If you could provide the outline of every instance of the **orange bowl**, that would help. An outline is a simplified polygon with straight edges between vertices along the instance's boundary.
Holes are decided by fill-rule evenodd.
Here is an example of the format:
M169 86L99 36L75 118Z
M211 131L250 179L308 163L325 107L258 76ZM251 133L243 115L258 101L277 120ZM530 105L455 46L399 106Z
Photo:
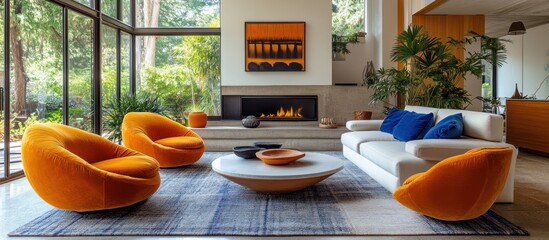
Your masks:
M288 149L269 149L261 151L260 151L256 153L256 156L260 159L266 164L273 165L283 165L288 164L297 160L304 157L305 153L296 150Z

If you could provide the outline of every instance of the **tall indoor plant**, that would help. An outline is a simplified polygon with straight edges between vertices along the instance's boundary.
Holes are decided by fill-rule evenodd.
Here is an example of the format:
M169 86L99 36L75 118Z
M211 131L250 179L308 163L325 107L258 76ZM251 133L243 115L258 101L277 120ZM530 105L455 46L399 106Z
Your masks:
M390 97L395 97L398 107L403 107L410 104L440 108L462 108L471 101L466 90L457 85L468 73L479 77L482 73L481 60L484 56L479 52L469 52L467 57L463 61L451 53L456 48L462 49L469 42L453 39L443 42L438 38L430 36L417 25L412 25L398 35L396 43L391 52L392 61L397 62L400 67L388 69L381 68L373 75L367 79L367 86L374 89L374 93L371 98L371 103L384 102Z
M103 107L103 127L106 132L107 130L107 138L115 142L120 142L121 138L121 127L125 115L130 112L151 112L161 114L165 112L164 108L161 103L159 97L149 94L142 93L140 94L130 94L122 95L119 101L115 96L107 100Z

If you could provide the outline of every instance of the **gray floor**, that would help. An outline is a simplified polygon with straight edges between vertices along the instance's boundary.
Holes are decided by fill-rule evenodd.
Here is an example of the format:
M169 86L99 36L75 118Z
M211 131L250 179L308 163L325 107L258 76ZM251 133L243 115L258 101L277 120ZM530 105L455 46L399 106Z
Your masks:
M512 222L526 228L532 235L528 237L507 237L497 236L493 237L471 236L436 236L366 237L369 239L489 239L549 239L549 158L529 154L521 153L517 162L515 190L515 204L496 204L492 209ZM8 239L7 233L41 215L52 208L38 197L33 191L25 178L1 185L0 186L0 239ZM220 238L210 237L117 237L61 238L46 238L42 237L32 238L9 238L13 239L127 239L257 239L253 237L224 237ZM297 237L293 238L287 237L279 237L278 239L364 239L365 237ZM274 237L261 239L276 239Z

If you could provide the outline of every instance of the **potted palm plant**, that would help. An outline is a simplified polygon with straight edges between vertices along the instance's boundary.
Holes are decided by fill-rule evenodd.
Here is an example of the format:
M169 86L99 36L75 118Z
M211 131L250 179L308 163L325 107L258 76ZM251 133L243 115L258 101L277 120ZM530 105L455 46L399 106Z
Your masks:
M484 56L479 52L468 53L464 61L452 54L453 49L462 47L468 42L453 39L443 42L438 38L430 36L422 30L422 26L412 25L399 34L391 53L392 60L400 64L401 68L380 69L366 79L366 85L374 90L370 103L387 102L388 97L395 97L396 106L401 108L409 104L441 108L462 108L471 101L466 90L458 86L458 82L465 78L468 73L478 77L482 74L481 60Z

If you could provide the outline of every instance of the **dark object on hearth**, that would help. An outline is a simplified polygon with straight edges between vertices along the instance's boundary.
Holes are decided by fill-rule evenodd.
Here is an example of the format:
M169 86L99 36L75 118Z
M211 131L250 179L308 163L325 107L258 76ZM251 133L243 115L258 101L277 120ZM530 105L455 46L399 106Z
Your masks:
M302 71L303 67L303 65L299 63L295 62L291 62L289 65L289 70L292 71Z
M252 115L250 115L243 119L242 120L242 125L247 128L257 128L260 124L260 120L256 117Z
M274 65L274 69L272 70L277 71L289 71L290 69L288 65L286 63L282 62L275 62Z
M278 142L255 142L253 145L257 147L268 149L281 148L283 144Z
M272 71L274 70L272 65L270 63L266 62L262 62L261 64L260 62L259 71Z
M263 150L266 150L263 148L252 146L238 146L233 148L233 152L236 156L247 159L255 158L256 156L256 152Z

